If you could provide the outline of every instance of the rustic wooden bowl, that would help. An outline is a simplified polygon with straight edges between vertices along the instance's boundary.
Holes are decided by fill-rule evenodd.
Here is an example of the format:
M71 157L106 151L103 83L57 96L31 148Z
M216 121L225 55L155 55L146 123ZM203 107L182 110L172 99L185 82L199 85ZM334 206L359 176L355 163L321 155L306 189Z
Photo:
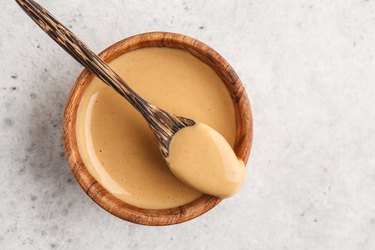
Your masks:
M159 210L143 209L130 205L114 197L101 186L88 171L82 160L78 150L76 136L76 117L77 111L82 95L92 79L93 74L85 69L80 75L76 81L70 93L64 115L64 143L68 161L74 175L84 191L98 204L103 208L112 214L118 217L131 222L147 225L168 225L175 224L187 221L203 214L218 204L222 199L208 195L204 195L190 203L176 208ZM238 157L246 163L250 152L252 141L252 114L248 98L243 85L232 67L216 52L211 48L199 41L189 37L180 34L160 32L152 32L138 35L125 39L111 46L98 55L107 63L125 53L138 49L148 47L165 47L176 48L186 50L210 66L221 78L229 91L235 107L236 115L237 129L236 140L234 149Z

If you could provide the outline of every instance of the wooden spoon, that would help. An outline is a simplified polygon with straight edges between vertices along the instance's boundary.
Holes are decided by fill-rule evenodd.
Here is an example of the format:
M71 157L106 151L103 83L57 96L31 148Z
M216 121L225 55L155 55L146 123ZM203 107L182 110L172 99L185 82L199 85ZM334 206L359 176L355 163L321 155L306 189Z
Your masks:
M169 154L169 145L174 134L179 130L185 127L194 125L195 121L191 119L177 116L167 112L146 101L127 85L125 81L119 76L85 44L75 35L68 29L53 17L48 11L32 0L15 0L20 6L44 31L64 49L80 63L96 75L105 83L113 88L131 104L134 108L140 112L148 123L156 138L162 154L165 159Z

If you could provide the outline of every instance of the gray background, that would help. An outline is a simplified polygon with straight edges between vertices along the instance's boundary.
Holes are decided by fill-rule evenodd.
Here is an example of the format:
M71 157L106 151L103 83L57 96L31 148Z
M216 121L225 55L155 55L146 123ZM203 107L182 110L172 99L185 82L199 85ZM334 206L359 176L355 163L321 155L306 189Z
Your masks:
M75 181L65 159L62 143L61 122L66 98L74 80L82 68L40 30L20 9L14 1L1 0L0 33L0 249L259 249L375 249L375 109L375 0L297 1L252 0L248 1L170 1L72 0L60 1L44 0L39 1L98 52L117 41L134 34L157 30L179 32L199 39L213 47L231 63L245 84L253 107L254 117L254 146L248 166L247 181L238 195L225 201L207 214L187 223L165 227L145 227L123 221L107 213L90 200Z

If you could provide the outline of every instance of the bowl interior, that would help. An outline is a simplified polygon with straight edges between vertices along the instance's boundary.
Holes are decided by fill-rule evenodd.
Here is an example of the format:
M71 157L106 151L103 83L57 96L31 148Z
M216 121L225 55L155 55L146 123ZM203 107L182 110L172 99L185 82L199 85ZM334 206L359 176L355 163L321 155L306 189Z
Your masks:
M68 99L64 115L64 143L68 161L74 175L84 191L98 204L107 211L118 217L131 222L147 225L167 225L179 223L192 219L206 212L218 204L221 200L216 197L208 195L204 195L192 202L176 208L159 210L143 209L132 206L114 197L108 192L94 179L85 166L79 154L76 138L76 115L81 98L86 88L90 83L93 76L88 70L84 70L77 79L75 83ZM210 66L218 74L225 84L231 96L235 108L236 116L236 140L234 149L238 157L246 163L250 152L252 140L252 115L250 105L244 87L237 75L229 64L216 52L208 46L197 40L180 34L160 32L152 32L138 35L125 39L111 46L98 55L107 63L113 60L123 54L138 49L148 47L168 47L186 50Z

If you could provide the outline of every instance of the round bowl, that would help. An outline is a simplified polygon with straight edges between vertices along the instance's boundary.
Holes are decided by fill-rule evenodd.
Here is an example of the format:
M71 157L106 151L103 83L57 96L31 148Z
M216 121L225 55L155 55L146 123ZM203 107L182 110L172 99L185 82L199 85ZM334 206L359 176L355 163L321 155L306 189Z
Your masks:
M135 223L147 225L169 225L184 222L192 219L205 213L217 205L222 200L216 197L208 195L204 195L192 202L176 208L158 210L146 209L142 209L128 204L116 198L103 188L94 178L89 172L82 160L78 149L76 137L76 116L78 107L83 93L93 78L93 74L85 69L79 76L74 85L69 95L64 115L64 144L67 155L67 159L75 177L84 191L99 205L110 213L122 219ZM180 34L161 32L152 32L133 36L116 43L103 51L99 56L107 63L113 60L123 54L138 49L148 47L167 47L181 49L187 51L207 64L218 74L225 84L229 92L235 106L236 118L236 139L234 149L238 157L246 163L250 152L252 141L252 114L248 98L243 85L234 70L226 61L226 60L210 47L195 39Z

